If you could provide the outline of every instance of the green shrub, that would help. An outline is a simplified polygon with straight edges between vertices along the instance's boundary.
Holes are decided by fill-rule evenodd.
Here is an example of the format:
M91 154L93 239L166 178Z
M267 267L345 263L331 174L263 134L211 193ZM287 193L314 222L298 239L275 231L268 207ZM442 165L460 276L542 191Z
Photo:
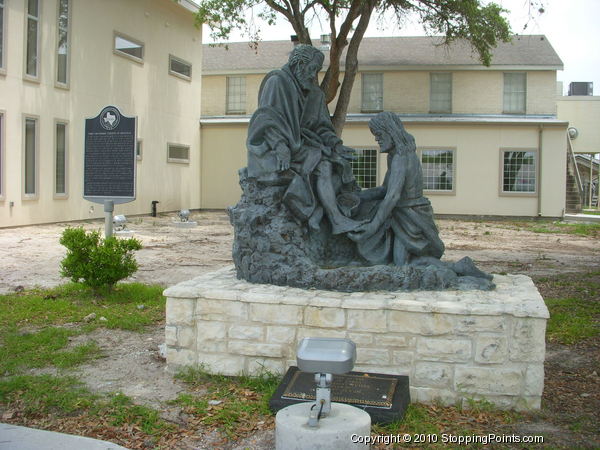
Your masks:
M65 229L59 242L67 248L67 253L61 264L61 276L69 278L74 282L80 282L96 290L103 288L111 288L120 280L128 277L137 271L138 266L132 251L141 249L141 242L134 238L124 239L113 237L101 239L99 231L86 232L82 227Z

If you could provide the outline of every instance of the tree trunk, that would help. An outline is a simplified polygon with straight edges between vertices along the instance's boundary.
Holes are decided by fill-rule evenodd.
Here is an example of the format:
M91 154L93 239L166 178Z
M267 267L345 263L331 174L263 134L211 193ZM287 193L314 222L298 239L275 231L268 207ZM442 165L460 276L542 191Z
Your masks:
M359 22L351 39L346 56L344 79L341 86L338 99L332 121L337 135L341 136L342 131L345 124L351 93L358 68L358 60L357 56L359 47L368 26L371 16L376 4L376 0L370 0L364 3L362 8Z

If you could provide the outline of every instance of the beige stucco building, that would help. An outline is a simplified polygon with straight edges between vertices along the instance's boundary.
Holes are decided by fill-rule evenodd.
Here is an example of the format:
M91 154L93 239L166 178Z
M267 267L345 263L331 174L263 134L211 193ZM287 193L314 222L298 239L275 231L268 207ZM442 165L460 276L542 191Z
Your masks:
M570 127L575 128L576 133L571 141L574 153L584 153L593 154L600 153L600 128L599 124L600 116L600 96L560 96L557 101L557 115L559 119L569 121Z
M557 118L556 87L556 71L562 69L562 62L544 36L522 36L496 48L491 67L483 67L468 46L459 44L448 47L436 46L436 37L365 38L359 52L359 70L351 97L348 118L342 137L345 144L358 149L360 157L355 171L360 182L369 185L381 183L385 174L385 159L378 155L375 142L366 124L376 111L387 110L400 114L409 132L415 135L424 170L426 194L431 200L436 213L449 214L558 217L563 215L565 206L566 141L567 121ZM287 41L260 42L257 52L245 43L229 44L229 49L205 46L203 61L203 79L201 133L201 202L204 208L222 208L236 203L240 194L235 169L246 165L245 136L250 115L256 108L260 83L265 74L286 62L293 45Z
M582 207L599 208L598 199L598 157L600 153L600 96L571 95L573 96L560 96L557 102L558 118L569 121L570 147L576 157L571 159L571 176L573 180L571 190L579 192L580 203ZM576 162L577 169L573 163Z
M193 24L197 2L162 0L0 0L3 27L0 61L0 227L103 217L102 206L83 200L84 121L108 105L117 106L123 114L137 117L138 147L136 201L117 206L115 213L148 214L155 199L161 212L185 208L225 208L239 201L238 169L246 165L245 140L249 118L256 107L260 83L266 72L284 65L293 46L289 41L262 42L256 52L245 43L229 44L229 50L201 45L201 32ZM438 213L557 217L563 214L565 205L566 131L572 112L557 115L556 72L563 64L544 36L522 36L495 49L491 67L482 66L468 46L457 44L449 48L436 46L435 38L365 38L359 54L360 65L342 138L358 150L357 177L365 188L382 182L386 167L367 126L368 121L378 110L389 110L401 114L408 130L415 135L425 171L426 192Z
M200 136L198 124L200 113L202 48L200 30L194 26L195 3L187 0L102 0L0 0L3 28L1 43L0 92L0 227L103 217L103 206L83 200L84 119L95 116L107 105L117 106L123 114L137 117L138 147L136 201L116 206L116 213L132 214L149 213L152 200L158 200L161 211L182 208L200 208Z

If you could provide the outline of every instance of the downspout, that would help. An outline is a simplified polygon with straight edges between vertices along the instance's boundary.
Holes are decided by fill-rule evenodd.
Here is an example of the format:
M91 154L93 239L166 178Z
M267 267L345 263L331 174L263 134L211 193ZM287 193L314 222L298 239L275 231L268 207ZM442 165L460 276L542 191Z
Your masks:
M588 208L590 209L592 208L593 200L592 202L593 191L592 186L593 188L593 172L594 154L590 153L590 162L589 187Z
M540 217L542 216L542 188L541 190L542 184L542 144L543 124L539 124L538 135L538 184L537 207L537 216Z

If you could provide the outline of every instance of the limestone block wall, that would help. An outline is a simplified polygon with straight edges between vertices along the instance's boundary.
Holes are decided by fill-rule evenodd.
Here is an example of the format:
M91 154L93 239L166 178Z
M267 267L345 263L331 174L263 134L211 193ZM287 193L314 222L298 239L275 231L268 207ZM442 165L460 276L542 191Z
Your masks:
M167 302L166 336L168 369L174 372L185 366L201 366L209 372L228 375L259 374L265 370L282 373L291 365L296 365L295 353L298 342L305 337L348 337L358 345L355 370L410 376L411 400L425 403L436 401L451 404L467 399L484 398L503 408L539 408L544 381L545 330L548 311L532 281L526 276L494 276L497 289L493 292L468 291L344 293L252 284L236 279L233 267L224 269L181 283L166 290Z

